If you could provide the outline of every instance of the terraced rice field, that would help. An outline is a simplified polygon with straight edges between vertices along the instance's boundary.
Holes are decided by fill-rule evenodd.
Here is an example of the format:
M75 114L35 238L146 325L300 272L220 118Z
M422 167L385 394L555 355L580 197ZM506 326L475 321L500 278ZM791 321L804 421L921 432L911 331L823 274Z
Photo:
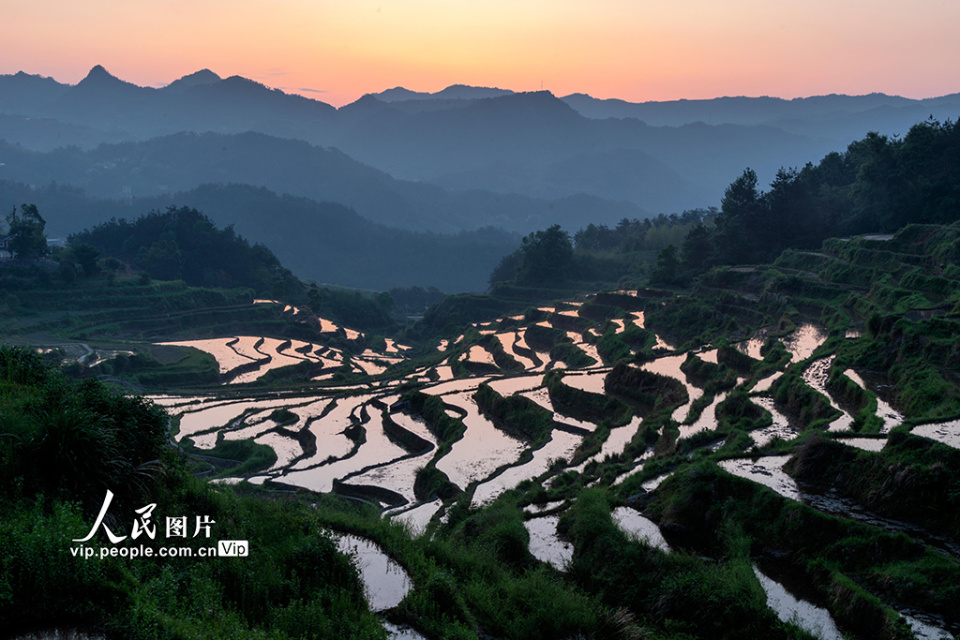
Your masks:
M220 440L250 439L275 449L277 463L252 475L217 480L232 483L245 479L255 483L341 493L379 504L385 516L406 524L416 536L444 517L449 504L430 495L421 501L415 490L418 471L432 465L469 498L472 507L484 506L526 481L549 487L561 474L591 474L589 483L606 482L618 487L638 474L645 474L641 490L653 493L673 472L646 472L667 434L661 429L657 447L637 444L645 423L640 410L622 425L600 428L605 417L566 416L556 405L544 378L547 371L562 370L561 383L573 391L605 396L612 369L602 358L595 343L604 330L600 322L578 331L559 330L569 345L595 360L589 366L573 367L552 357L550 349L534 348L525 339L531 325L518 326L515 318L501 331L497 322L481 326L481 332L494 337L521 368L503 372L490 349L458 339L443 342L439 360L399 379L387 370L419 354L390 340L382 351L366 350L353 356L320 344L247 336L178 343L214 353L229 386L255 381L266 372L306 361L335 370L350 360L359 381L285 396L237 398L227 401L211 397L158 396L155 400L179 415L178 441L189 437L199 448L211 448ZM674 447L693 437L701 448L718 449L725 440L703 436L718 428L718 408L729 395L744 389L751 402L769 416L769 425L749 432L754 452L797 437L806 427L771 395L771 386L783 372L765 370L761 378L739 375L735 388L713 393L680 370L689 355L671 350L658 335L653 357L638 366L679 382L688 398L671 409ZM883 448L890 429L905 418L881 398L876 412L883 421L882 432L867 438L849 431L854 419L825 384L836 360L819 349L826 334L809 324L782 339L804 382L843 414L828 427L845 445L873 453ZM503 428L481 410L474 395L485 382L501 397L525 397L553 416L554 426L548 438L536 445ZM847 502L812 496L782 470L787 455L722 460L723 469L832 514L851 508ZM558 512L567 507L563 501L526 507L531 554L563 571L572 557L573 546L557 534ZM405 402L394 386L400 382L414 383L422 394L442 400L443 413L462 427L462 435L444 445L428 422ZM757 572L772 607L787 616L813 616L810 628L833 634L829 622L774 580ZM672 550L656 525L635 509L619 506L611 516L625 533L665 552ZM957 421L916 426L915 433L960 447ZM737 348L753 359L770 336L763 331ZM537 324L554 329L580 317L568 309ZM855 371L839 372L873 395L877 391ZM269 416L278 408L295 414L281 428ZM631 322L643 327L642 314L612 324L618 334ZM717 363L717 349L706 348L697 355L703 362ZM464 363L483 364L483 376L465 372ZM588 438L602 435L594 450L580 453ZM616 474L603 476L604 465L617 465ZM229 376L238 365L243 375ZM895 526L880 519L876 526Z

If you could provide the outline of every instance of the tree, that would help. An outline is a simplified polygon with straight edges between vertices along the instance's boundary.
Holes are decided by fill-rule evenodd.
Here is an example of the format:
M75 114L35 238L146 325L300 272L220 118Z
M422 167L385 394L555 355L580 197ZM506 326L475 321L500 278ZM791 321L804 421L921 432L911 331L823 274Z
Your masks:
M36 205L21 204L19 217L15 207L7 217L9 232L11 238L10 247L15 257L19 259L39 259L47 252L46 236L44 235L45 221L40 215Z
M720 263L727 264L748 263L756 260L757 254L762 247L762 239L765 235L768 221L764 219L764 211L762 195L757 188L757 174L748 167L726 190L721 202L721 211L716 220L718 241L716 245L716 249Z
M315 314L319 314L322 306L322 298L316 284L311 284L310 288L308 291L308 304L310 308Z
M650 279L652 284L671 285L676 285L681 283L680 262L678 256L678 250L676 246L672 244L664 248L658 255L657 265Z
M76 261L80 266L86 276L93 276L101 271L97 262L100 256L100 251L91 245L84 243L79 243L72 247L72 253Z
M181 275L182 255L173 231L168 230L161 233L157 240L148 246L141 246L136 257L136 265L148 272L154 278L166 280L180 279Z
M710 231L702 224L698 224L690 230L683 242L682 249L683 260L686 266L696 272L704 271L711 262L714 249Z
M523 254L520 249L515 252L505 255L491 273L489 277L489 284L491 288L501 282L510 282L515 280L523 261Z
M517 274L517 281L523 284L546 285L561 284L569 278L573 270L574 257L572 244L568 233L562 230L559 225L553 225L546 230L533 233L523 238L521 249L523 259Z

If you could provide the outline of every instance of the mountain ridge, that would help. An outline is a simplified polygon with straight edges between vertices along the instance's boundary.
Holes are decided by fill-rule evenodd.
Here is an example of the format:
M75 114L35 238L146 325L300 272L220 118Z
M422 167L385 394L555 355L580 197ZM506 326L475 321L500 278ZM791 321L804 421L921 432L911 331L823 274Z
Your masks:
M876 94L858 97L835 95L790 100L740 97L637 104L619 100L598 100L581 93L560 98L548 91L522 92L455 84L433 94L418 93L399 87L363 97L338 109L317 99L287 93L241 76L223 78L208 69L189 74L161 89L145 88L118 79L98 64L79 85L71 86L23 75L0 76L0 133L10 142L41 152L72 145L92 150L98 144L137 143L182 133L240 135L252 132L279 139L299 140L324 149L338 149L355 161L405 183L404 189L419 196L399 199L391 214L396 227L416 218L455 231L467 191L478 191L484 204L466 206L479 224L502 224L512 231L527 232L537 224L518 228L515 207L527 197L553 202L579 193L606 203L598 208L610 212L611 203L629 204L633 211L674 212L711 205L744 167L755 169L761 182L771 182L781 167L802 167L846 146L870 130L887 135L901 134L930 115L955 118L960 111L960 97L943 96L928 102ZM264 182L240 163L216 161L220 175L210 175L211 168L198 168L208 182ZM382 176L368 176L340 187L354 190L345 203L363 210L362 198L384 193ZM8 166L2 176L43 184L53 177ZM279 164L299 172L283 159L244 158L270 175ZM109 187L111 196L126 185L141 196L142 179L133 176ZM576 218L558 217L556 221L575 228L592 221L593 208ZM322 197L278 184L264 184L285 193ZM272 142L265 146L297 155L302 151ZM81 171L76 177L82 186L91 179ZM169 183L163 178L148 185L150 189ZM498 206L496 197L509 198L509 206Z

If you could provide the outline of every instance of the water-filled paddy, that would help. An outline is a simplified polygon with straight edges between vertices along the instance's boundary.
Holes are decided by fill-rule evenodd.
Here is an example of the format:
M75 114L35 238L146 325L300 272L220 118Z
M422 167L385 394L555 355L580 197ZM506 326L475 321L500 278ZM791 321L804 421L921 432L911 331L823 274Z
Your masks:
M348 478L352 475L371 467L390 463L407 456L407 451L392 442L386 435L383 429L382 415L378 412L362 425L365 431L365 441L354 454L313 468L305 469L303 465L298 465L301 470L285 473L279 479L287 483L321 492L328 492L332 490L334 481Z
M524 480L536 477L546 472L555 460L568 460L582 441L582 437L558 430L554 430L548 443L534 452L531 460L526 463L510 467L496 477L477 485L472 503L476 505L489 503L505 491L514 487Z
M387 555L374 543L366 539L348 534L335 534L338 549L352 557L360 573L368 603L372 611L383 611L397 606L412 588L412 581L404 569Z
M634 509L627 507L616 507L611 515L616 525L624 532L652 546L668 552L672 550L663 537L657 525Z
M912 429L911 433L935 440L941 443L955 448L960 449L960 420L947 421L947 422L923 424L917 426Z
M529 535L529 549L532 555L539 560L550 564L559 570L565 570L573 558L573 545L559 538L557 531L557 525L559 521L559 516L545 516L528 520L524 522Z
M767 604L783 622L793 622L805 630L813 634L822 640L844 640L828 610L793 596L784 586L768 577L754 566L753 571L760 582L767 596Z
M436 467L445 473L452 482L461 488L465 488L471 483L485 478L491 474L499 467L516 461L525 447L524 443L506 434L498 429L488 420L481 415L471 393L462 393L446 397L446 401L465 410L468 414L463 419L466 429L463 438L454 443L451 451L437 462Z

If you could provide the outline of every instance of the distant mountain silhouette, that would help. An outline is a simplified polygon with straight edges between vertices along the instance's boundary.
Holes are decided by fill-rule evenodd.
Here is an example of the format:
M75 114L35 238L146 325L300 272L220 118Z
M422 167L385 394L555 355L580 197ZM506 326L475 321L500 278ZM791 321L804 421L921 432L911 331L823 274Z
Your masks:
M513 91L496 88L479 87L459 84L455 84L435 93L412 91L402 87L397 87L372 95L381 101L389 103L410 100L472 100L510 95Z
M748 166L756 170L762 184L770 182L781 166L801 166L840 149L872 129L889 135L905 133L911 125L932 115L944 120L960 114L960 95L921 101L886 95L850 96L834 95L790 100L738 97L641 103L595 99L580 93L560 99L547 92L515 93L501 89L455 85L435 93L418 93L399 87L365 97L338 109L316 100L288 94L238 76L223 79L207 69L185 76L162 89L143 88L124 82L97 65L76 87L25 74L0 77L0 132L29 149L44 151L71 144L89 149L102 142L138 142L185 132L229 134L256 132L340 151L378 174L348 172L351 180L338 186L330 179L313 188L292 160L302 152L273 143L264 145L291 158L242 155L242 161L224 163L203 152L216 166L195 169L212 182L247 182L310 197L335 197L371 217L398 226L439 225L448 229L500 221L515 231L523 228L520 219L539 220L541 204L531 205L536 213L525 216L490 200L510 196L513 207L532 197L538 202L559 202L579 193L611 207L616 200L640 210L668 213L716 203L726 186ZM126 185L143 194L176 180L154 178L159 170L148 166L122 184L92 183L83 171L75 179L105 194ZM577 226L592 221L587 213L565 212L565 222ZM476 202L438 188L481 191ZM402 182L404 195L387 208L387 195ZM385 177L399 179L385 190ZM256 178L254 166L271 178ZM29 180L49 180L37 172ZM284 167L288 175L279 175L274 167Z
M103 66L97 64L77 86L64 85L48 79L31 78L25 74L0 77L0 106L5 113L33 118L53 118L63 125L82 127L74 137L66 136L62 143L90 145L90 131L103 131L100 142L113 141L119 137L132 141L187 131L241 132L254 130L289 137L302 137L301 132L317 127L317 122L336 113L333 107L321 102L271 89L259 83L237 76L224 79L207 69L186 76L159 90L126 82L109 73ZM53 136L38 134L35 138L21 137L21 144L40 150L46 150Z
M409 90L403 87L398 86L379 93L366 94L384 102L390 102L423 99L431 99L434 94L427 92L420 92Z
M584 94L572 94L561 99L584 115L592 118L627 117L640 119L652 125L675 126L692 123L757 125L788 118L829 116L842 112L862 112L882 106L898 108L918 102L896 96L881 94L872 94L864 96L850 96L832 95L788 100L769 97L727 97L704 100L685 100L657 102L632 103L615 99L596 99Z
M163 88L164 91L171 92L181 92L192 87L203 85L212 84L223 79L219 75L208 69L204 69L182 77Z
M100 64L92 68L84 79L64 93L60 100L61 104L75 105L80 102L106 105L112 100L120 100L132 98L142 99L156 91L150 88L141 87L122 80L111 74Z
M648 210L669 212L713 204L726 187L746 166L754 167L764 180L771 180L783 162L802 166L841 146L832 142L788 133L773 127L690 124L678 127L651 127L636 119L589 119L549 92L532 92L461 102L454 107L405 113L399 108L406 103L384 103L371 95L339 111L350 118L350 126L329 132L330 143L357 159L402 179L431 182L453 188L480 188L552 198L568 196L572 185L582 186L585 193L612 201L630 193L630 201ZM578 158L599 157L628 150L632 151L632 172L611 171L634 183L620 187L613 179L551 180L561 165L574 166ZM646 158L643 169L635 162L641 157ZM664 181L653 177L671 175Z
M956 119L960 111L960 94L917 100L877 93L854 96L832 94L787 100L769 97L728 97L705 100L687 100L635 103L614 99L596 99L584 94L572 94L561 99L585 116L594 119L617 118L634 118L656 126L680 126L697 122L716 125L725 124L774 127L790 133L821 138L830 138L843 145L861 137L868 131L877 131L889 135L906 133L910 126L931 116L941 119Z
M348 205L371 221L397 228L448 233L494 225L512 232L526 233L557 222L575 230L587 220L612 224L623 218L646 217L648 212L634 204L613 202L595 197L581 200L533 198L521 195L494 193L487 190L449 191L434 185L398 180L383 172L357 162L339 151L314 146L305 142L252 133L230 135L182 133L141 142L103 145L87 152L72 147L41 154L0 142L0 162L4 163L3 174L8 180L42 186L52 182L78 186L97 198L125 199L155 196L193 189L201 184L247 184L285 194Z
M38 75L31 75L21 71L12 75L0 75L0 112L10 114L28 115L56 101L69 89L68 85L61 84L51 78Z

